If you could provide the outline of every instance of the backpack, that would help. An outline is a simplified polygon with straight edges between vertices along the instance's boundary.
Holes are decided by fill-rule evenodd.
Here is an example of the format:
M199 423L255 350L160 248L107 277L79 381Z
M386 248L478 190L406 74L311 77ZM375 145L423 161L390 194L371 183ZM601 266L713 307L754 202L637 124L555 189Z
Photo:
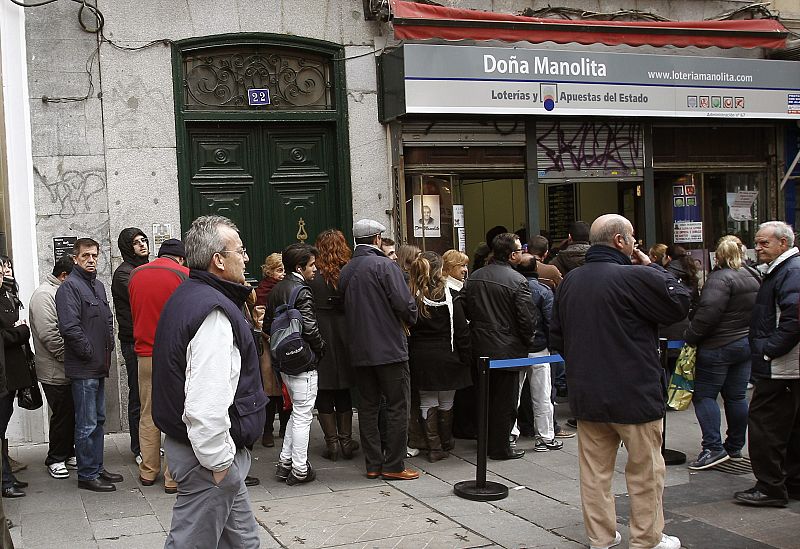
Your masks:
M295 307L295 302L299 293L305 286L299 285L293 289L287 303L276 308L270 330L270 349L273 367L278 371L290 375L297 375L314 369L318 358L302 336L303 328L302 314Z

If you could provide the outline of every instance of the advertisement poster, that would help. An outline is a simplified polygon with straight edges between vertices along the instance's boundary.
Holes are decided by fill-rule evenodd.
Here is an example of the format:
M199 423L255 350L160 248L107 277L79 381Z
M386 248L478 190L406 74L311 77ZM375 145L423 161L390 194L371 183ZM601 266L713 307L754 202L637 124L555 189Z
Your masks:
M672 187L673 215L673 242L677 244L683 243L703 242L703 230L701 214L700 199L698 195L698 189L691 178L684 177L677 180Z
M440 219L440 200L438 195L414 195L412 212L414 223L414 237L436 238L441 236Z

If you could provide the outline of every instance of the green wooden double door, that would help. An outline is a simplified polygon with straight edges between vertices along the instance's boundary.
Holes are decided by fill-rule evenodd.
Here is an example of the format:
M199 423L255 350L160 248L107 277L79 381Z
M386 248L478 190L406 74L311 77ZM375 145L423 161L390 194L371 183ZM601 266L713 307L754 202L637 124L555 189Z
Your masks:
M304 240L312 245L318 233L328 228L346 228L350 220L345 218L349 198L339 184L339 154L334 123L284 123L262 122L238 123L209 123L189 122L187 126L186 155L188 179L181 182L184 226L200 215L218 214L232 219L238 226L250 259L246 273L250 280L261 278L260 266L267 254L279 251L289 244Z

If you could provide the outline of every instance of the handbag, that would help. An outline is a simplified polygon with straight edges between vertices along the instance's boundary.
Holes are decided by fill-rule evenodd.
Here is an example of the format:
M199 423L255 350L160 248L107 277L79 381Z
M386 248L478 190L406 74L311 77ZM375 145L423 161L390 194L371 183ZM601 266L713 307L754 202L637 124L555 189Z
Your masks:
M30 410L35 410L43 407L43 400L36 373L35 366L35 357L28 344L25 345L27 364L32 382L31 386L17 390L17 403L20 408Z
M667 405L674 409L679 411L686 410L692 400L694 388L695 368L697 348L694 345L684 344L680 351L676 363L675 370L671 377L668 388L668 396Z

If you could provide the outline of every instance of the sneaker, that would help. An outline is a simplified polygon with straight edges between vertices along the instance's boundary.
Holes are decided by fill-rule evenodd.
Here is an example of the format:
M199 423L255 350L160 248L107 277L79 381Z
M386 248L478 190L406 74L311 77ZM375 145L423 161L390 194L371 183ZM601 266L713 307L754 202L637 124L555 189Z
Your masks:
M714 466L729 460L729 455L724 449L716 452L706 449L704 449L698 456L697 460L692 462L687 466L691 470L703 470Z
M409 447L407 446L406 458L410 458L415 457L419 455L420 454L420 450L416 448Z
M277 480L282 482L286 481L291 471L291 461L285 463L280 461L276 465L276 471L275 475Z
M538 438L536 444L533 451L540 452L545 452L553 450L561 450L563 447L563 442L556 440L547 441L543 439Z
M589 549L609 549L618 545L621 543L622 539L620 532L616 531L614 540L611 544L607 545L599 546L591 545Z
M63 479L67 478L71 475L64 462L57 462L47 466L50 476L56 479Z
M754 388L754 384L752 382L748 382L746 387L748 391L749 390L752 390Z
M66 467L70 469L77 469L78 465L77 464L77 460L76 456L73 456L68 458L65 462Z
M662 533L661 542L657 545L651 549L681 549L681 541L676 537L667 535Z
M135 459L135 461L137 465L141 465L143 459L141 455L142 454L136 454Z
M562 439L566 439L573 438L577 435L576 434L575 432L563 429L559 429L555 434L555 438Z
M738 451L729 451L727 452L731 461L741 461L744 459L742 455L741 450L736 450Z
M307 462L307 467L305 475L301 476L298 475L292 467L290 474L286 480L286 485L293 486L298 484L311 482L316 479L316 474L312 467L310 463Z

